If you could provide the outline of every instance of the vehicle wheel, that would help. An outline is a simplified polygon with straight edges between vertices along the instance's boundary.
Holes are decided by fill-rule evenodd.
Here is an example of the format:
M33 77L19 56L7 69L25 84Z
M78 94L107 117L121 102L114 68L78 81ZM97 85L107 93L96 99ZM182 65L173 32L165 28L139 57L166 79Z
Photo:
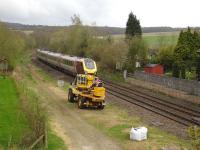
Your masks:
M98 108L101 110L103 110L105 106L101 104Z
M83 98L79 97L77 104L79 109L83 109L84 107L83 102Z
M74 94L72 93L72 89L69 89L68 94L68 101L70 102L74 102Z

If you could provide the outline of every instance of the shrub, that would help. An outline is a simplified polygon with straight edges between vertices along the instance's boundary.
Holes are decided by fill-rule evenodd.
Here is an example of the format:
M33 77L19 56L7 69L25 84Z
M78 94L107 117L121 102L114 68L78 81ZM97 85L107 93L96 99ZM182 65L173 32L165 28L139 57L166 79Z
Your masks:
M192 142L192 146L194 150L200 150L200 127L198 126L193 126L188 129L189 136Z
M25 46L25 42L23 38L16 32L9 30L4 24L0 23L0 57L1 57L8 60L9 66L12 70L20 60L22 53L24 50Z

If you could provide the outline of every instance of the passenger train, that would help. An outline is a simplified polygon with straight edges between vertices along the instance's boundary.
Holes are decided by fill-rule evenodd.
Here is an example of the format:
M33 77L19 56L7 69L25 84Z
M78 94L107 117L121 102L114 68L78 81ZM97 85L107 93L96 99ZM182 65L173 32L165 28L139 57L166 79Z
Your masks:
M94 75L97 73L97 69L95 61L89 58L83 58L74 56L66 55L59 53L52 52L45 50L38 49L37 52L37 58L41 60L46 63L64 70L65 71L73 75L80 74L89 74Z

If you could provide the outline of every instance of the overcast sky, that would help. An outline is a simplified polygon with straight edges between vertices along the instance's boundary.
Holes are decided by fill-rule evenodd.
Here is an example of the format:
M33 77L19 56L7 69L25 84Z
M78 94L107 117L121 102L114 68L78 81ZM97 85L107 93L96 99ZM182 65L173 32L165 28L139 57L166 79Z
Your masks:
M189 26L200 26L200 0L0 0L0 20L3 21L14 22L26 24L56 25L70 25L71 23L70 17L74 14L79 14L84 24L90 25L95 23L100 26L108 26L125 27L128 16L131 10L135 14L140 21L143 27L156 26L186 27Z

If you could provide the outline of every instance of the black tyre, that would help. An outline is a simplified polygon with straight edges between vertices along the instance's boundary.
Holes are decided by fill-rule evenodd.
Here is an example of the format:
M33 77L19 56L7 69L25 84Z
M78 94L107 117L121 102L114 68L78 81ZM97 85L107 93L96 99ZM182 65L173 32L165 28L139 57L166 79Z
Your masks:
M102 110L106 107L105 106L101 104L101 105L97 107L101 110Z
M83 105L84 101L82 100L85 100L81 97L79 97L77 104L79 109L83 109L84 107L84 103Z
M70 102L74 102L74 94L72 93L72 89L69 89L68 92L68 101Z

